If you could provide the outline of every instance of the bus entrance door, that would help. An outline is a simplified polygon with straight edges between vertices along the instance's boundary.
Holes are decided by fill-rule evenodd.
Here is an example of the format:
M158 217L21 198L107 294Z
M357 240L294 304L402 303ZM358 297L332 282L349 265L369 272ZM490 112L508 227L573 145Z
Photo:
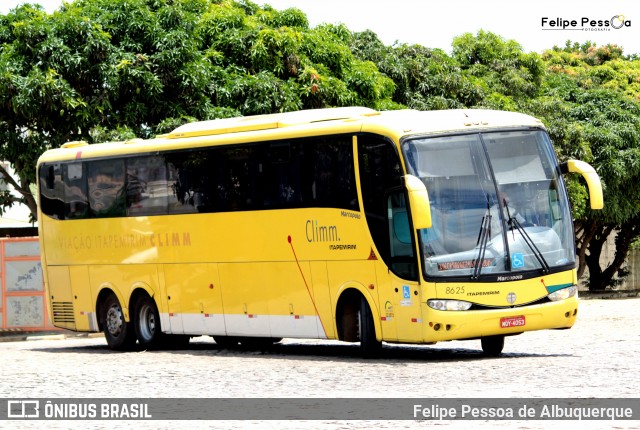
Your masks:
M382 276L378 276L379 283L378 288L378 292L380 307L380 316L383 339L387 341L412 342L419 342L422 338L422 319L420 303L420 285L414 281L409 281L393 276L388 276L386 273Z
M383 321L383 332L395 327L397 341L416 342L422 340L422 319L420 301L419 269L412 229L405 194L399 190L390 194L387 199L388 231L389 249L386 257L387 267L387 273L377 277L380 280L384 280L385 284L380 286L379 297L380 303L384 304L381 317ZM388 325L385 320L391 319L392 323Z

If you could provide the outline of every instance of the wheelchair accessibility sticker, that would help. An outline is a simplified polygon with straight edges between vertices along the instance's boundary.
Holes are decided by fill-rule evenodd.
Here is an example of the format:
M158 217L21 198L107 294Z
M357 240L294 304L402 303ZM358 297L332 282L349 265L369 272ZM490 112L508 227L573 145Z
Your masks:
M522 253L513 253L511 256L511 265L512 269L515 269L524 267L524 257Z
M412 304L411 297L411 293L410 286L404 284L402 288L403 300L401 300L401 306L411 306Z

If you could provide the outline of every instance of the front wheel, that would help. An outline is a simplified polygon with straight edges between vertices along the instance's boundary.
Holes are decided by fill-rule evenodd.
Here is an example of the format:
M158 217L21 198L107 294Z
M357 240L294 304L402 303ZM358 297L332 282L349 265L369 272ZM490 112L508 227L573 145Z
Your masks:
M380 354L382 342L377 340L375 330L373 315L371 310L365 298L361 296L360 308L358 314L360 348L361 352L364 357L374 357Z
M125 321L124 313L119 301L114 294L110 294L103 303L102 320L102 324L105 336L109 347L114 350L125 351L132 350L136 342L136 334L131 323Z
M494 336L489 336L481 338L481 344L484 356L494 357L499 356L502 352L504 345L504 336L500 335Z
M142 348L147 349L152 349L158 347L161 342L162 334L161 330L159 313L154 300L145 294L140 296L137 300L135 305L134 320L135 332Z

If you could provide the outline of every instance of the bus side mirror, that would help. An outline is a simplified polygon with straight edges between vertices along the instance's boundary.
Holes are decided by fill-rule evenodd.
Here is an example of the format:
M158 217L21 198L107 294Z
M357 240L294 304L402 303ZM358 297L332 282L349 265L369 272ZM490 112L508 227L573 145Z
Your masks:
M603 202L603 193L600 179L596 171L592 166L585 162L577 160L568 160L560 165L560 171L563 173L572 172L581 174L585 180L587 184L589 192L591 210L602 209L604 205Z
M420 179L412 175L407 175L404 177L412 216L413 227L416 229L430 228L432 223L428 193L424 184Z

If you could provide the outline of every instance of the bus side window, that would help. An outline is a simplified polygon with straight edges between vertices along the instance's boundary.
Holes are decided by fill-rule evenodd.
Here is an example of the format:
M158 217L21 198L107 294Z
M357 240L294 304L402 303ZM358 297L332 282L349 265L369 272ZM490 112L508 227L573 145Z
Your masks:
M102 160L100 161L93 161L88 163L88 174L87 172L90 215L94 217L119 217L125 215L126 192L125 185L125 171L124 160Z
M294 144L288 141L282 142L275 142L265 145L266 152L265 156L264 165L268 164L268 169L271 175L271 181L268 194L262 201L267 202L267 207L279 208L290 207L299 207L302 200L302 191L301 182L300 161L302 149L300 143Z
M355 173L351 137L343 136L331 136L316 139L312 165L306 166L305 170L311 170L313 174L312 192L316 204L322 207L333 207L351 210L359 210L359 206L355 181Z
M168 196L173 194L173 189L169 186L167 178L167 167L163 156L146 156L129 159L127 161L127 184L126 188L127 206L127 212L128 216L142 215L167 214Z
M217 171L217 166L213 164L214 160L211 156L210 151L203 150L201 151L177 152L165 154L164 157L171 190L167 209L169 214L192 213L205 212L210 194L209 189L216 187L204 166L211 165L210 171Z
M55 164L51 165L45 164L40 167L40 203L42 213L55 219L64 219L65 206L64 197L65 199L64 186L62 180L62 169L61 164Z
M75 162L64 165L64 169L65 201L65 219L79 219L86 218L88 214L88 208L87 187L84 163L80 162Z

